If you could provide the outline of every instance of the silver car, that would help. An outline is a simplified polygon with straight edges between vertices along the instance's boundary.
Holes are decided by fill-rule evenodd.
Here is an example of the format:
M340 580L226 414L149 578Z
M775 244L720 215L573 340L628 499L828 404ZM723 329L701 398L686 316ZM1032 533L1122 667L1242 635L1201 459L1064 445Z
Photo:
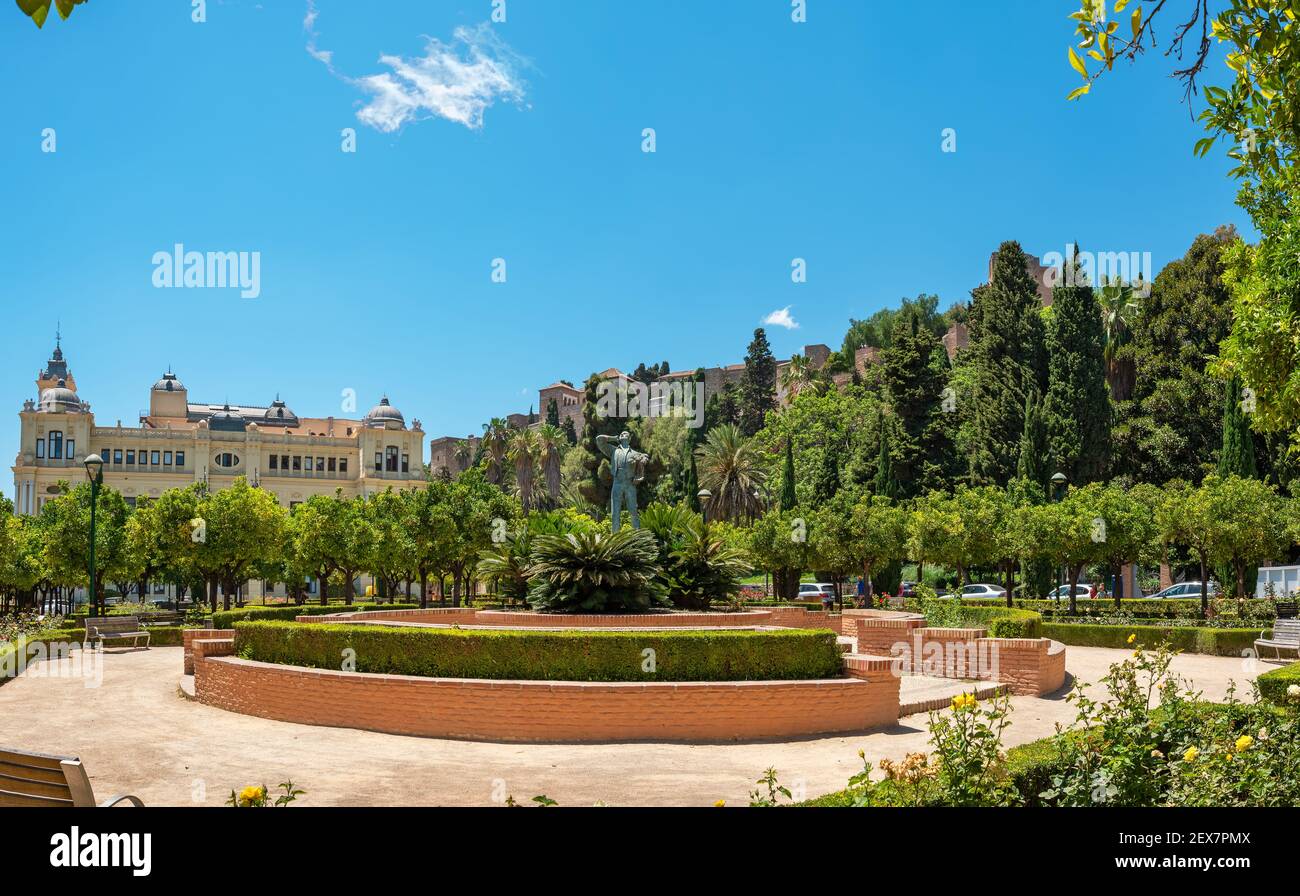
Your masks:
M962 599L1000 599L1005 598L1006 592L1004 588L989 584L971 584L962 587L959 594Z

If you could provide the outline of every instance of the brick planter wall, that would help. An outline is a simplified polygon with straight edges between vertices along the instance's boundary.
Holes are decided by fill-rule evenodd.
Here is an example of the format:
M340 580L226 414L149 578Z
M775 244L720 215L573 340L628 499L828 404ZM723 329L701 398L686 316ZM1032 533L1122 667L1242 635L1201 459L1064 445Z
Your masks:
M475 622L482 625L520 627L631 628L647 627L700 628L723 627L749 627L772 624L770 610L750 610L732 613L695 612L635 614L548 614L525 611L479 610Z
M607 683L462 680L328 671L263 663L212 654L228 648L218 641L194 641L196 699L208 705L255 716L305 724L356 728L403 735L512 742L717 741L754 740L859 731L897 723L899 683L884 660L872 660L850 678L817 681L694 683Z
M768 610L770 614L770 624L783 627L817 629L829 629L834 631L838 634L842 632L842 615L835 613L831 613L821 610L807 610L800 608L779 607Z
M229 630L207 629L183 629L182 634L183 658L184 674L189 675L194 674L192 654L192 642L196 639L229 638L233 633Z
M356 612L324 615L305 615L296 617L295 621L303 623L387 622L428 623L450 625L466 625L475 623L478 611L471 608L442 608L435 607L423 609L360 611Z

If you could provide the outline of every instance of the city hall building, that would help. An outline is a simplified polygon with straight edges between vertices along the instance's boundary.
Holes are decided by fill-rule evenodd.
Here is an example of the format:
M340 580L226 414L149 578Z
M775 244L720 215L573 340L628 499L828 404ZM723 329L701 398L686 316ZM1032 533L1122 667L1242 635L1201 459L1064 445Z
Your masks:
M385 397L359 420L330 417L301 417L278 397L266 405L193 402L183 382L169 371L150 390L148 412L141 412L137 426L98 425L89 403L81 398L59 343L55 350L36 380L38 399L25 401L21 413L21 440L13 468L15 513L22 515L38 514L42 505L59 494L62 480L74 486L85 480L84 457L95 452L103 459L104 481L133 505L141 498L156 498L169 489L204 481L214 491L231 485L238 476L274 495L287 509L315 495L367 496L388 489L418 488L425 480L424 434L417 419L408 426L401 411Z

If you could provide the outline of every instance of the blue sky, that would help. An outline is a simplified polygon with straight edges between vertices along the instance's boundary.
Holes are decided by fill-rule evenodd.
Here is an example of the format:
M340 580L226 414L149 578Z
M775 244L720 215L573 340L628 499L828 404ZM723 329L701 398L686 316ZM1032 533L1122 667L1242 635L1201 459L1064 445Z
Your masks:
M489 417L529 409L539 386L608 367L669 360L675 369L737 362L762 317L787 305L798 329L768 328L778 357L818 341L837 347L849 321L922 292L937 292L944 308L984 279L991 250L1013 237L1040 256L1075 240L1094 250L1151 252L1157 269L1221 222L1246 228L1220 151L1196 161L1190 147L1200 134L1161 55L1118 71L1082 102L1063 101L1078 80L1065 62L1071 1L937 2L922 16L913 4L808 0L808 22L792 24L787 0L507 0L507 22L491 25L492 0L364 3L318 0L309 30L307 0L212 0L200 25L180 0L89 3L39 31L7 3L0 4L0 54L7 112L0 121L1 280L9 344L0 357L0 443L17 446L17 413L52 345L56 319L81 393L103 424L133 424L153 381L171 364L196 400L268 403L278 391L300 415L339 415L342 390L356 389L362 412L384 392L432 436L473 432ZM152 256L178 243L202 251L259 251L262 293L250 300L229 289L154 289ZM401 120L410 85L394 76L404 64L461 86L446 103L434 89L416 120ZM440 63L471 58L473 44L488 60L467 71ZM791 283L791 259L806 258L808 282ZM341 152L341 129L356 128L357 152ZM657 152L642 153L642 129L656 129ZM956 129L957 152L941 152L943 128ZM44 128L55 128L57 153L40 151ZM507 282L492 283L492 259L505 258ZM379 104L380 85L409 88Z

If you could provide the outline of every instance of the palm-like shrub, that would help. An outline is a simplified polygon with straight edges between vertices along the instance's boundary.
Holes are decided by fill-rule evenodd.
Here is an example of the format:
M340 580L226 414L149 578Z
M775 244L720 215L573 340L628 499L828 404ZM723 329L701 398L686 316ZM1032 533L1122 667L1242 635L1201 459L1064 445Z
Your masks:
M533 542L537 536L564 535L580 529L595 529L595 524L583 525L580 518L562 511L533 512L524 522L508 532L502 541L481 552L476 569L478 575L485 580L496 584L499 594L511 603L525 603L527 599L531 575Z
M535 610L566 612L643 611L666 603L664 585L657 578L658 545L653 535L647 530L625 529L613 535L594 531L577 531L562 535L538 535L533 538L528 601Z
M739 550L729 545L700 520L695 520L688 525L677 545L670 553L669 562L664 568L663 577L667 585L669 598L674 605L689 609L708 609L711 603L727 601L739 592L743 577L749 574L751 568L745 555Z
M750 519L762 512L762 502L758 494L766 483L758 453L752 441L747 440L737 425L723 424L710 431L705 442L697 452L700 485L710 491L711 495L707 500L708 518L735 521Z

